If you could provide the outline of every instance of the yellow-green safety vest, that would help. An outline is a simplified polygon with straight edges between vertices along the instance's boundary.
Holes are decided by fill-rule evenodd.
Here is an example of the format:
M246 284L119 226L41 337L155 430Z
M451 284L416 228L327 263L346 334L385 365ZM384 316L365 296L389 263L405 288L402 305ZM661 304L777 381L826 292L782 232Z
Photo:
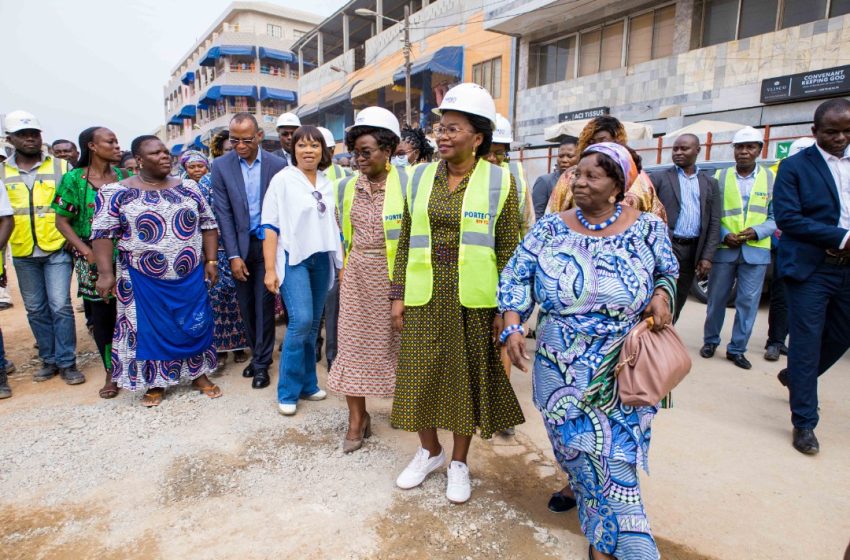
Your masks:
M748 228L763 224L768 218L768 206L772 197L774 174L769 170L757 165L755 181L752 187L745 218L743 208L743 201L733 167L717 171L715 177L723 187L723 209L721 213L721 226L736 234ZM771 240L769 236L762 239L746 241L747 245L754 247L770 250L771 246ZM724 244L720 243L720 248L729 248Z
M495 249L496 243L496 223L502 211L510 190L510 173L499 166L492 165L482 158L477 164L470 178L464 194L460 231L460 243L458 257L459 297L461 305L468 308L492 308L497 306L497 289L499 274ZM433 268L431 258L432 241L428 207L439 163L430 163L415 167L408 185L407 199L411 218L410 242L405 285L405 306L423 306L431 300L433 291Z
M344 168L338 164L334 163L327 168L324 172L327 178L332 182L336 181L345 177L350 176L350 173L347 173Z
M518 211L520 223L520 233L519 231L520 240L527 232L528 224L526 223L527 199L527 183L524 170L519 162L503 162L501 167L508 169L515 182L518 198Z
M389 171L386 182L382 214L389 277L392 281L396 254L401 230L408 177L406 168L393 166ZM343 238L344 260L346 265L350 253L353 248L353 239L354 229L351 219L351 214L356 190L355 186L359 175L353 175L337 181L334 185L335 198L339 212L341 233Z
M55 252L64 245L65 239L55 226L55 212L51 207L57 186L60 184L62 176L67 170L67 161L48 155L37 169L32 189L28 188L17 168L6 162L0 168L0 179L4 182L13 212L15 225L9 241L13 257L26 257L32 254L36 245L45 252Z

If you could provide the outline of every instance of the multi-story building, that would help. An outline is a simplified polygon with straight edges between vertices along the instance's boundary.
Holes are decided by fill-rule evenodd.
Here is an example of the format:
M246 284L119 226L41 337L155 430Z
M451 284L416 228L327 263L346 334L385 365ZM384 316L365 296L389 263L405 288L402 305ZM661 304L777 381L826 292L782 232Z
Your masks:
M274 125L279 114L295 109L297 102L298 63L290 47L323 19L319 16L262 2L238 1L230 4L172 70L169 81L164 88L165 134L169 148L176 154L190 146L203 149L212 134L226 127L233 114L243 111L253 112L266 132L266 146L273 149L278 143Z
M337 140L343 140L344 128L352 123L356 111L370 105L380 105L394 112L402 123L406 122L405 81L403 45L405 6L410 10L411 74L412 122L425 128L437 118L430 111L439 104L448 88L458 82L475 81L488 88L494 97L499 111L507 116L512 110L513 77L511 72L515 39L483 29L484 12L480 0L415 0L406 2L399 0L352 0L295 43L292 48L298 56L303 72L299 82L299 115L303 122L325 126L331 130ZM356 15L358 11L369 10L378 15L366 16Z
M772 137L806 134L816 105L825 97L850 94L850 0L624 0L595 0L576 2L557 0L504 0L487 5L483 28L520 38L517 62L517 99L514 116L520 142L534 145L544 141L544 129L561 121L608 113L624 120L649 124L656 136L702 120L724 121L755 126L774 133ZM774 158L782 143L774 142L765 157ZM658 161L669 159L669 151L658 150ZM714 156L732 157L728 147Z

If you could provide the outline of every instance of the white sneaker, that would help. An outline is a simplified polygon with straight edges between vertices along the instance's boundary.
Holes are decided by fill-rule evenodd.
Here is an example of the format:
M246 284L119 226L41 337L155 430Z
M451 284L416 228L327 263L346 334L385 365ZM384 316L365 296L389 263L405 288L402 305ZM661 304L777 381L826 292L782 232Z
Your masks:
M433 457L429 457L429 451L420 446L414 457L408 465L398 477L396 483L399 488L406 489L410 489L420 485L430 473L442 466L445 462L445 453L443 448L438 455Z
M446 496L450 502L457 504L462 504L469 500L471 493L471 486L468 466L464 463L457 461L452 461L449 466L447 472L448 480L446 492Z
M295 404L291 404L279 403L279 411L282 415L291 416L296 413L297 405Z
M325 390L320 389L315 393L306 397L305 396L305 400L312 401L319 401L323 400L328 396Z

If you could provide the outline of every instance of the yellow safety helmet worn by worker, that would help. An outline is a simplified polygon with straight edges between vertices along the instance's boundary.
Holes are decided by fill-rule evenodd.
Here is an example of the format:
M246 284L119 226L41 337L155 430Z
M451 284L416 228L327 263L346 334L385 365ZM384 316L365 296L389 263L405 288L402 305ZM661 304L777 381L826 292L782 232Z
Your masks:
M768 169L757 164L755 171L755 180L750 193L746 214L743 207L743 200L733 166L716 172L715 177L723 189L723 208L721 214L721 226L731 233L736 234L748 228L763 224L768 218L768 206L772 198L774 179L774 173ZM751 143L763 144L763 138L759 132L751 127L745 127L737 132L733 137L732 144ZM755 240L747 240L747 245L758 248L770 250L771 246L771 237ZM727 248L725 244L721 243L720 247Z
M393 277L394 266L401 229L408 176L407 168L400 166L391 166L387 176L382 214L389 278ZM342 235L346 263L353 246L354 227L351 218L351 212L354 202L357 174L336 180L334 187L337 206L340 210L340 228ZM351 128L365 126L389 130L400 139L400 130L397 118L389 111L380 107L368 107L360 112Z
M458 254L458 285L460 304L468 308L492 308L497 306L496 298L498 275L496 252L496 222L500 217L510 191L510 174L499 166L492 165L482 157L476 164L463 195ZM405 286L405 304L411 306L425 305L431 300L433 292L433 267L431 259L432 237L428 208L439 162L414 167L409 181L407 198L411 224L409 250ZM443 111L456 111L486 117L495 129L495 102L483 87L465 82L449 90L440 106L433 111L441 115Z
M65 244L65 239L55 226L55 213L51 206L55 196L55 190L60 183L62 176L68 170L67 161L47 155L36 171L32 189L28 188L18 170L7 162L0 164L0 179L5 185L14 216L14 228L9 241L13 257L26 257L32 254L36 245L45 252L53 252L59 250ZM7 133L12 133L27 129L42 130L40 123L33 115L23 111L13 111L6 116L4 126Z

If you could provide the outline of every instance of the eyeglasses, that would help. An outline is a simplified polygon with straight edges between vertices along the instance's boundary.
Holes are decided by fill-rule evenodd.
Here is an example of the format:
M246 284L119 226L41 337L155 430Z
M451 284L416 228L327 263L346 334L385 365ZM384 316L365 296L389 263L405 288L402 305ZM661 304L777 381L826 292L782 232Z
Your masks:
M372 151L355 151L351 152L353 157L355 160L361 158L368 160L372 157L373 153Z
M433 128L433 132L436 137L445 136L451 139L455 138L459 133L464 132L474 133L474 131L466 130L453 125L448 127L438 125Z
M317 208L320 214L324 214L327 208L322 199L322 192L314 190L311 194L317 202Z
M232 146L240 145L240 143L249 146L256 142L256 137L241 139L230 136L229 140Z

